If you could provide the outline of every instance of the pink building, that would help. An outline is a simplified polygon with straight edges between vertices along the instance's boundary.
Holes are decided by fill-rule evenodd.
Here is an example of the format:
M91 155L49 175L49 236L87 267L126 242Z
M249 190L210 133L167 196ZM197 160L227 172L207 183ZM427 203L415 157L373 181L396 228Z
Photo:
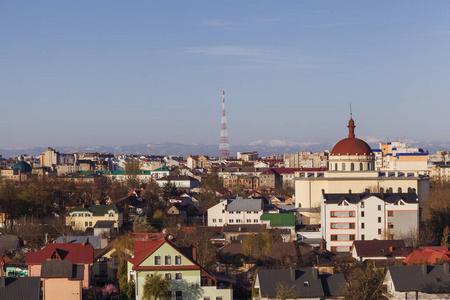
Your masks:
M73 265L84 265L83 278L83 288L88 288L90 285L91 272L93 263L94 251L92 245L84 243L57 243L48 245L43 249L36 252L26 252L26 265L28 265L28 273L30 277L41 276L41 272L42 262L55 260L60 261L65 261L69 260L73 262Z

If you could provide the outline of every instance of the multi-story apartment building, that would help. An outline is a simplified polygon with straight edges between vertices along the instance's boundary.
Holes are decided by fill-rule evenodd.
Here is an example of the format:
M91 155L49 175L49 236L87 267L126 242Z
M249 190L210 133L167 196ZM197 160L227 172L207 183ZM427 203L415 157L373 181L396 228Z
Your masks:
M229 189L233 189L239 186L243 188L248 190L258 188L260 185L260 181L259 177L255 176L242 176L233 175L225 178L223 178L223 184L224 188Z
M412 232L416 232L419 224L419 200L414 190L409 190L409 193L364 193L358 194L352 193L340 194L322 193L321 210L322 237L327 243L327 249L333 252L349 252L353 241L358 240L387 239L402 239Z
M317 153L307 152L300 152L293 154L284 154L283 157L286 168L327 168L328 157L328 153L324 152Z
M258 155L259 157L258 151L255 151L251 152L237 152L237 159L241 159L243 161L254 161L258 160Z
M202 169L208 167L209 161L209 157L204 155L197 155L193 156L189 155L187 159L187 167L190 169L195 169L197 168Z
M375 170L404 171L416 171L427 172L428 168L427 164L428 162L428 154L418 147L409 147L406 143L398 141L392 141L394 142L380 143L380 149L374 149L375 157Z

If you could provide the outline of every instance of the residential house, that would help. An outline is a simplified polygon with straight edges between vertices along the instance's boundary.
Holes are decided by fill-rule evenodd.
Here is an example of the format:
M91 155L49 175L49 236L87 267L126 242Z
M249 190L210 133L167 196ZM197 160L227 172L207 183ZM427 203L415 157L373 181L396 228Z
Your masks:
M283 285L288 288L292 288L292 292L297 293L296 297L289 297L289 299L328 299L343 298L347 295L346 282L343 274L319 274L318 270L314 268L307 268L303 269L258 269L254 284L255 295L253 299L269 300L270 299L279 299L278 292L278 286Z
M223 180L223 184L224 188L229 189L234 189L239 186L247 190L258 188L260 185L259 181L259 177L255 176L244 176L230 175L232 176L224 177Z
M257 160L259 155L257 150L252 152L237 152L237 159L241 159L243 161L247 162L251 161L255 161Z
M75 264L70 260L50 260L42 262L41 275L43 300L57 300L61 299L70 300L82 300L82 285L84 278L84 264Z
M352 247L351 254L352 252L352 257L358 261L373 260L403 260L411 253L412 249L406 246L404 240L382 240L374 239L372 240L362 240L354 241Z
M387 292L385 296L389 299L450 299L450 281L449 264L445 263L442 265L428 265L424 264L415 266L389 266L383 284L386 288Z
M255 235L258 233L267 229L267 225L265 224L242 224L238 225L224 225L222 229L222 232L224 236L225 240L225 241L229 243L237 240L240 241L244 240L247 236L251 235Z
M134 241L134 256L131 258L127 258L129 275L127 279L135 282L136 300L143 299L143 288L147 277L160 274L169 280L170 284L170 296L176 299L222 299L224 300L233 299L233 293L230 281L224 280L205 270L196 262L196 248L192 247L188 248L178 248L171 242L165 238L155 241Z
M224 200L208 209L207 213L208 217L208 226L223 226L227 224L233 225L234 224L260 224L260 218L264 211L264 203L262 199L245 199L241 197L229 198L231 199Z
M195 168L203 169L207 167L209 162L209 157L204 155L197 155L193 156L189 155L187 159L187 167L190 169L197 169Z
M83 274L83 288L88 288L90 284L91 271L93 263L94 251L93 247L89 244L80 244L76 243L72 244L67 243L65 244L58 244L54 243L48 245L40 251L34 252L27 252L25 262L28 267L28 273L30 277L41 276L42 263L46 261L70 261L75 265L83 266L84 270Z
M263 213L260 218L262 224L267 224L267 228L272 229L278 229L281 235L283 242L289 242L297 240L295 229L296 221L296 216L292 213Z
M104 205L87 205L83 204L69 210L66 215L66 225L71 227L75 230L79 230L86 231L87 228L91 228L99 221L115 221L114 228L117 230L121 228L123 224L123 214L122 210L119 206L112 202L110 204Z

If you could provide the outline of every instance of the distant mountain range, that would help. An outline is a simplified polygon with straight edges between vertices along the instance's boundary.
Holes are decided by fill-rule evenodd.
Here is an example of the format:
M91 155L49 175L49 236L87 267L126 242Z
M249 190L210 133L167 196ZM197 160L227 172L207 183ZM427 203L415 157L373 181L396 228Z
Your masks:
M51 146L57 151L61 153L80 152L97 152L102 153L125 154L167 155L181 155L186 156L190 154L196 155L201 154L213 157L218 156L218 145L198 144L185 144L168 142L166 143L125 145L116 147L98 146L87 147ZM278 140L274 140L264 141L260 140L244 145L230 145L230 152L231 156L236 156L237 151L245 152L258 151L261 157L277 154L290 153L294 153L302 151L321 152L327 150L331 150L335 143L303 142L298 142ZM441 150L450 151L450 142L427 141L425 142L408 142L409 145L419 147L431 153ZM0 150L0 154L5 158L17 156L24 154L36 156L45 151L46 147L33 147L35 148ZM380 143L370 141L369 145L373 148L378 148Z

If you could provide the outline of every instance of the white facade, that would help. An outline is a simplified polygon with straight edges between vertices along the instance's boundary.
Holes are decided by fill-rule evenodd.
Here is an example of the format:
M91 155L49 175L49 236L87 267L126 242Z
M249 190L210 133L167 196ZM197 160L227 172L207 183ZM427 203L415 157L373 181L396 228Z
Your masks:
M322 198L321 216L322 232L322 237L327 243L327 250L335 252L349 252L354 240L362 240L383 239L390 237L396 239L401 239L411 232L415 232L418 228L419 220L419 201L414 194L401 194L396 193L388 195L370 194L324 194Z
M208 218L208 226L213 227L221 227L225 225L254 224L262 224L260 219L262 214L264 213L263 204L263 199L248 199L239 198L235 199L224 200L207 210ZM245 204L241 207L249 207L245 210L232 210L229 208L229 204L234 201L242 202L245 201L251 201L254 203L260 201L259 205L246 206Z

